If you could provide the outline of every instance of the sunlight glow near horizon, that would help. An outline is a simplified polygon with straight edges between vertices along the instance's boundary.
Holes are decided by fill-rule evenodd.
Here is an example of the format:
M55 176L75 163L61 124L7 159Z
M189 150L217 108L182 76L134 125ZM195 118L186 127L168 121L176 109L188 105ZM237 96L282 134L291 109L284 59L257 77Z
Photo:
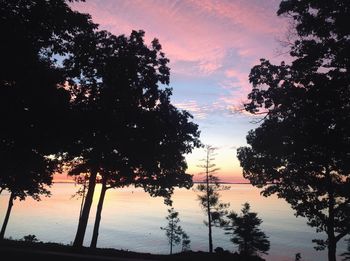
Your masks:
M108 30L115 34L130 34L132 30L144 30L146 43L150 43L153 38L158 38L166 55L170 60L169 66L171 70L170 85L173 89L172 103L180 109L188 110L194 117L193 121L199 125L202 143L218 147L215 164L220 168L218 175L223 181L232 182L246 182L242 176L242 171L236 156L236 148L246 145L245 139L247 132L257 126L250 123L251 119L247 114L232 113L236 108L241 108L251 88L247 78L251 68L258 63L260 58L266 58L276 63L289 58L279 54L282 48L276 40L285 38L287 23L286 19L277 17L276 12L278 8L279 0L262 1L258 0L224 0L220 1L204 0L194 0L180 1L166 0L162 1L152 0L147 1L139 0L126 1L122 0L91 0L84 3L75 2L71 4L73 8L79 11L91 14L93 21L99 24L101 29ZM188 164L188 173L196 175L201 171L196 167L200 162L202 152L197 149L191 154L186 156Z

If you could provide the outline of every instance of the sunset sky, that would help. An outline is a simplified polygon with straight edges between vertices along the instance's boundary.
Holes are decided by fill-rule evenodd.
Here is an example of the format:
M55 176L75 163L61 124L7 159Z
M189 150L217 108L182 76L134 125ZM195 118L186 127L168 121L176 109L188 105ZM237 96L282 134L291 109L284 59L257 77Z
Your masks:
M146 34L146 40L149 44L153 38L158 38L166 55L170 59L171 77L170 85L173 89L172 101L178 108L185 109L192 113L194 117L194 122L198 124L201 131L201 141L205 144L209 144L218 147L216 161L217 166L221 169L218 174L223 181L242 181L242 172L236 157L236 148L246 144L245 139L248 130L256 128L256 124L251 123L252 117L244 113L236 112L242 106L251 88L247 78L251 68L259 63L259 59L264 57L275 63L288 59L285 55L280 54L285 52L278 40L285 39L287 24L287 19L277 17L276 13L280 0L185 0L181 1L169 0L88 0L84 3L73 3L73 8L78 11L91 14L94 22L100 24L100 29L105 29L115 34L130 34L131 30L144 30ZM204 155L203 150L195 150L191 155L187 155L189 168L188 172L195 175L201 171L197 166Z

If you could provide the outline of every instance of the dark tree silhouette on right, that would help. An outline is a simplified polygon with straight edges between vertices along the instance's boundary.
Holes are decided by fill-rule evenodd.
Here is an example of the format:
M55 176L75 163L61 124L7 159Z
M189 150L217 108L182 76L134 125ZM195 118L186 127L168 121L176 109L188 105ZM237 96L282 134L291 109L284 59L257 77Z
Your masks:
M296 216L306 217L309 225L316 228L316 232L326 232L327 240L314 240L317 244L317 250L328 248L328 261L336 261L336 244L350 232L350 79L349 75L350 63L349 55L350 45L350 13L349 2L343 0L333 1L284 0L280 5L277 15L287 15L295 25L295 41L290 43L291 49L290 54L294 60L289 66L283 62L279 65L273 65L267 59L262 59L260 64L253 67L248 78L254 87L248 96L249 101L245 106L246 110L254 114L265 114L259 127L250 131L247 137L248 147L239 147L237 155L243 169L243 174L253 185L263 188L262 194L268 196L275 194L287 201L295 211Z
M267 252L270 248L270 243L268 239L264 232L260 230L259 226L261 225L262 221L261 219L257 217L257 213L250 212L250 206L248 203L244 203L242 210L242 214L238 215L236 212L232 212L227 216L228 220L224 227L225 231L231 231L224 234L232 235L231 242L239 247L239 251L242 256L247 257L257 255L257 253L262 253L267 254Z

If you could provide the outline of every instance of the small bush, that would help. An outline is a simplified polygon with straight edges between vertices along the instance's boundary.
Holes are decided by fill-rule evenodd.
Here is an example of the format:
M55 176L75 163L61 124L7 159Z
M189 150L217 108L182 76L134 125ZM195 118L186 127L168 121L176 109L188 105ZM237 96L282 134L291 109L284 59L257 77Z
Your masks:
M29 235L24 236L22 239L23 241L31 243L38 242L38 240L36 236L34 235L29 234Z

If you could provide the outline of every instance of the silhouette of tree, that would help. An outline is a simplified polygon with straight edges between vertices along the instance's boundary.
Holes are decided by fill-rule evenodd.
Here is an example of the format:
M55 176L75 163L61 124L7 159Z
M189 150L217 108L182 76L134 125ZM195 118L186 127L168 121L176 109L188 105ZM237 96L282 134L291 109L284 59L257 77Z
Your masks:
M186 249L188 249L190 241L188 236L178 224L180 221L179 216L178 218L179 213L172 208L168 209L168 216L165 218L169 221L166 227L161 227L162 230L165 230L169 242L170 248L170 254L174 253L173 252L173 246L178 245L182 240L182 247L183 251Z
M291 65L274 65L262 58L261 64L252 68L249 78L254 87L249 95L250 103L246 104L246 110L255 113L266 113L261 125L248 133L247 141L250 146L238 149L238 157L243 168L243 174L254 185L264 188L263 193L266 197L275 193L286 200L296 211L296 215L306 217L310 226L316 227L316 232L327 232L327 240L314 240L318 245L317 250L328 247L328 259L332 261L336 260L336 246L338 241L350 232L350 151L350 124L350 80L349 75L350 61L347 54L350 47L350 29L348 25L350 15L347 1L305 1L287 0L281 2L278 15L286 15L295 21L297 36L290 53L294 60Z
M39 241L37 237L34 235L29 234L29 235L24 236L22 239L23 241L31 243L34 243Z
M214 174L219 170L213 162L215 159L214 157L216 148L210 145L206 145L205 148L206 157L201 160L205 163L198 166L205 170L202 174L206 175L205 176L202 183L197 185L197 190L203 194L197 196L200 204L207 216L208 220L203 222L208 226L209 247L209 252L212 253L213 252L212 231L212 226L220 226L223 221L223 217L228 213L226 209L229 207L229 203L223 203L219 201L220 196L219 191L229 189L229 187L219 184L219 178Z
M191 247L190 248L191 239L190 241L188 234L183 231L182 230L181 238L181 242L182 246L181 251L183 252L190 251Z
M102 175L101 190L97 207L96 213L94 226L93 230L93 234L90 246L91 247L95 248L97 244L98 235L101 218L102 211L105 195L107 191L107 189L112 188L112 186L108 186L107 182L111 180L111 177L108 177L106 172ZM125 185L125 184L122 180L119 185L118 183L118 187L121 187Z
M51 194L44 185L50 185L52 179L51 174L53 169L50 166L50 162L46 161L42 156L34 153L29 153L25 150L21 159L21 164L13 165L11 173L6 167L7 173L6 171L7 176L2 177L1 183L2 188L8 190L10 193L7 210L5 216L2 227L0 233L0 239L3 239L5 234L6 228L8 223L14 200L18 198L21 200L25 200L26 196L30 196L36 200L40 201L40 195L45 195L47 196ZM20 156L20 152L16 151L15 155L16 157Z
M51 183L53 171L57 170L57 157L52 156L62 151L62 141L65 140L62 123L68 118L70 95L64 88L65 74L64 70L55 63L54 55L65 55L69 49L69 45L76 34L95 27L90 21L88 16L72 11L64 1L14 1L0 1L0 30L3 36L0 45L0 116L2 120L2 126L0 130L0 192L6 190L10 192L9 203L0 235L3 238L13 204L16 197L23 201L28 195L39 201L41 194L49 195L47 188Z
M73 194L71 198L77 197L78 199L81 198L80 211L80 215L78 216L81 216L85 200L86 192L88 184L89 177L88 173L84 173L86 174L81 174L77 176L74 177L75 185L80 185L79 189Z
M257 217L257 213L250 212L250 206L247 202L243 206L241 215L236 214L235 212L231 212L227 217L229 220L223 229L233 232L226 232L225 234L233 235L231 239L232 243L238 245L240 253L243 257L255 256L258 252L266 254L270 247L270 243L267 236L258 228L261 224L262 220Z
M161 51L161 46L156 38L149 47L144 44L144 31L133 31L129 37L122 35L117 37L105 31L99 31L94 34L82 35L81 39L77 39L74 55L63 63L70 68L71 81L71 89L74 94L74 99L73 103L79 116L75 124L77 131L75 140L69 153L77 164L73 164L69 174L76 175L86 172L90 173L87 193L74 244L81 247L83 241L95 186L98 173L102 178L102 188L95 220L95 225L91 247L95 247L97 242L98 230L106 189L131 185L142 187L152 196L164 196L168 204L175 185L188 188L192 186L192 177L185 173L187 166L183 154L191 152L192 148L199 146L199 138L198 126L190 121L191 115L185 111L179 111L170 103L171 89L163 87L169 84L169 70L167 66L168 60ZM79 84L72 81L77 79Z
M296 253L295 256L295 261L299 261L303 258L301 258L301 254L300 253Z

